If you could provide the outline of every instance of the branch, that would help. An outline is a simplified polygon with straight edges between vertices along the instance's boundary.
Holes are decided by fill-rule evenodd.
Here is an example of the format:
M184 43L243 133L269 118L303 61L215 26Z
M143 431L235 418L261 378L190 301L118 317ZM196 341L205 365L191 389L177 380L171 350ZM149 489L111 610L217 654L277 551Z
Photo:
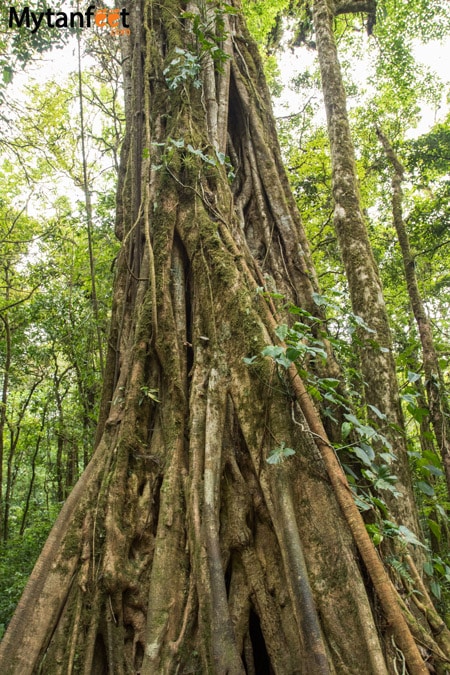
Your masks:
M388 159L391 163L394 169L400 180L403 180L405 171L404 167L398 158L386 136L384 135L379 127L377 127L376 132L377 136L381 143Z
M367 13L371 15L374 15L376 11L376 0L338 0L335 4L334 15L336 16L344 14Z

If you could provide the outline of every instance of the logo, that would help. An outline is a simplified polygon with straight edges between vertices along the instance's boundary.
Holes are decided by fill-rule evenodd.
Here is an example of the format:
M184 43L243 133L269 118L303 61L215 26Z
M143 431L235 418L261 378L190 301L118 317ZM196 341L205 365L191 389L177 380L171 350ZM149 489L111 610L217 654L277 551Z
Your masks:
M110 32L115 35L130 35L130 29L128 21L129 17L129 13L126 8L116 9L97 9L94 5L90 5L84 13L79 11L68 12L49 9L43 12L36 12L27 7L18 12L15 7L9 7L9 20L8 24L9 28L15 27L20 28L24 25L31 30L32 35L42 26L46 24L48 28L88 28L95 26L102 28L110 28Z

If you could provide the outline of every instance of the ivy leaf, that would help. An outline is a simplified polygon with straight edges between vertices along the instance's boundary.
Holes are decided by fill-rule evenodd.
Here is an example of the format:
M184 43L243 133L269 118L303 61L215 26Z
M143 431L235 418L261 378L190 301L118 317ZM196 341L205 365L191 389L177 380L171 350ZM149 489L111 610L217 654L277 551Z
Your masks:
M261 352L263 356L269 356L277 363L281 365L287 370L291 364L291 362L286 356L282 347L278 346L269 346L265 348Z
M369 333L375 334L376 332L375 330L369 327L362 317L361 317L357 315L353 315L352 317L355 323Z
M422 468L424 468L429 471L429 473L438 477L442 477L444 475L442 470L440 468L433 465L426 465Z
M280 340L284 341L288 333L288 326L285 324L281 324L275 329L275 333Z
M416 407L416 405L409 404L407 407L409 412L416 421L420 423L429 416L429 410L426 408L420 407Z
M302 353L299 349L292 347L288 347L286 350L286 357L292 362L298 359L299 357Z
M416 397L411 394L407 393L401 395L401 398L409 403L414 404L416 403Z
M328 302L326 298L322 295L318 293L314 292L312 295L314 301L317 306L327 306Z

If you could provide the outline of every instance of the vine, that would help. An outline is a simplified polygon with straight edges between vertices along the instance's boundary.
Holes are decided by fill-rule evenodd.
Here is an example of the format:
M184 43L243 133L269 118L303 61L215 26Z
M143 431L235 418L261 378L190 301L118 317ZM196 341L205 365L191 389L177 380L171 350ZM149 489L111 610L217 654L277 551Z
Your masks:
M438 602L449 596L450 590L450 559L432 553L430 545L424 545L408 527L394 523L382 493L388 492L396 499L402 495L396 487L397 477L391 468L396 458L389 440L383 432L390 422L379 409L372 405L368 406L379 422L378 426L368 420L358 392L354 390L343 393L339 392L340 379L315 375L314 362L327 360L326 339L332 344L336 357L344 369L350 369L354 343L359 340L358 331L373 332L360 317L346 311L339 325L332 319L322 319L299 307L289 304L286 308L296 319L292 325L279 324L274 331L281 344L265 346L260 353L243 359L247 367L256 366L261 358L270 358L282 375L294 365L310 397L321 406L321 413L337 421L333 414L333 405L344 410L341 428L341 442L332 444L333 449L345 474L356 505L361 513L370 513L371 522L366 523L366 529L374 545L378 547L386 540L394 541L397 554L386 556L386 563L406 582L410 581L408 565L400 559L407 550L407 546L420 547L426 552L427 558L423 568L428 578L431 591ZM444 475L437 454L425 451L421 453L410 450L409 454L415 463L417 479L414 485L425 499L422 512L431 535L440 538L442 528L448 529L448 518L445 508L440 504L430 479L442 480ZM418 392L413 389L421 376L408 370L408 387L402 392L402 399L413 419L420 420L424 412L418 402ZM295 454L295 450L287 447L282 440L268 455L265 461L272 465L279 464ZM332 299L315 293L315 303L343 315L342 308ZM283 301L282 294L266 291L260 287L257 292L272 300ZM377 347L376 341L372 339L372 346ZM438 516L442 523L436 523ZM329 331L334 326L334 334Z

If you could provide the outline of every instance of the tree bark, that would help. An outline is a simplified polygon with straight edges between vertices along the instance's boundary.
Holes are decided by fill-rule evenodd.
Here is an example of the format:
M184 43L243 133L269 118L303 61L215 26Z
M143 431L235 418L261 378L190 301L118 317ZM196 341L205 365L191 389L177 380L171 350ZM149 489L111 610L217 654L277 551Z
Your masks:
M361 317L372 332L360 331L359 338L362 344L359 350L362 374L365 385L365 399L368 406L373 406L386 416L389 426L384 432L391 443L396 456L395 471L398 477L397 487L402 495L400 499L393 498L386 494L386 500L393 515L397 521L407 525L420 539L420 532L409 470L403 418L400 403L388 318L380 279L371 248L361 208L352 139L346 105L346 98L333 30L333 8L331 0L316 0L313 4L313 15L330 143L332 164L332 181L334 204L334 224L347 278L353 311L357 316ZM378 425L377 415L368 407L368 416L374 424Z
M284 294L304 307L313 308L313 272L301 226L282 165L269 98L258 54L239 13L230 13L211 3L215 22L192 3L183 18L176 1L131 3L131 35L125 65L127 127L118 192L117 229L121 237L98 444L89 465L66 502L46 544L0 648L1 673L23 675L39 671L58 673L206 673L342 673L384 675L394 671L395 656L390 649L391 629L374 608L372 586L367 584L346 517L301 406L293 395L293 382L278 373L269 359L247 368L242 358L255 355L274 340L270 305L255 289L268 274ZM214 52L195 52L198 27L231 59L222 69L208 61ZM199 85L181 58L187 45L200 59ZM265 459L284 442L296 455L277 466ZM410 673L426 673L414 644L408 643ZM226 139L235 177L230 185L225 164L219 159ZM319 416L309 400L311 421ZM446 658L437 648L436 662ZM303 390L297 397L309 401Z

